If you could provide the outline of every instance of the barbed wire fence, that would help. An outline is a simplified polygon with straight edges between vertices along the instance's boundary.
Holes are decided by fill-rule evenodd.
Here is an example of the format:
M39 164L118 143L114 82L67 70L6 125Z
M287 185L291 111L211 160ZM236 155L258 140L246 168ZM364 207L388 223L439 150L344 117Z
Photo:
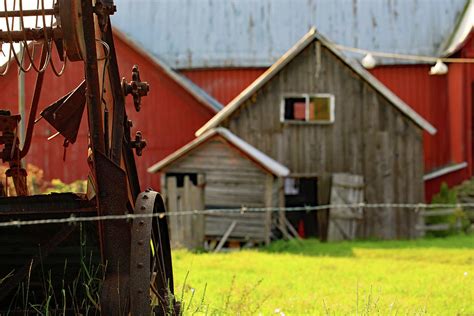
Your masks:
M416 212L420 212L424 210L437 209L457 209L461 210L469 208L474 208L474 203L440 204L410 203L356 203L354 204L334 204L314 206L292 207L273 207L265 208L245 207L230 209L219 209L197 210L144 214L134 214L91 216L78 216L73 213L69 217L29 220L13 220L0 222L0 228L11 227L15 227L52 224L69 224L113 220L132 220L144 218L159 218L179 216L229 214L239 214L265 212L313 212L341 208L378 208L407 209Z

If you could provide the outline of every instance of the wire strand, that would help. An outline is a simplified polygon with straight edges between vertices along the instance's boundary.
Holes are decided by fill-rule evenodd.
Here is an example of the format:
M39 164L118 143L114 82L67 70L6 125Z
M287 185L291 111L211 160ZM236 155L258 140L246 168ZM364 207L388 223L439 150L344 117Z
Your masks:
M417 213L424 209L453 209L453 214L455 209L474 208L474 203L442 204L428 204L420 203L416 204L396 203L374 203L370 204L362 203L356 203L354 204L338 204L314 206L290 207L251 208L246 207L231 209L220 209L198 210L145 214L134 214L112 215L94 216L78 217L72 213L69 217L32 220L14 220L6 222L0 222L0 227L16 227L36 225L55 224L72 224L86 222L93 222L109 220L131 220L143 218L152 218L157 217L161 218L168 217L198 215L226 215L238 213L240 214L253 213L276 212L292 212L303 211L307 212L327 210L341 208L354 208L358 209L371 208L369 209L380 208L407 209Z
M333 46L340 50L348 51L361 54L371 54L376 57L380 57L387 58L408 60L419 61L434 63L440 61L447 63L474 63L474 58L456 58L444 57L428 56L418 55L404 54L384 52L364 49L353 47L337 44Z

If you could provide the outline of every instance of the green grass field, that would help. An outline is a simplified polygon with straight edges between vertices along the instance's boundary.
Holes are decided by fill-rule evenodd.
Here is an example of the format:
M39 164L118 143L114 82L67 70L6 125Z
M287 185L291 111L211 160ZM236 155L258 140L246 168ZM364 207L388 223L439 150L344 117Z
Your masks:
M322 244L313 240L274 243L269 248L220 254L203 253L199 254L176 250L174 256L174 266L176 282L176 296L184 302L185 315L199 314L218 315L299 315L303 314L322 315L474 315L474 235L410 241L383 241Z

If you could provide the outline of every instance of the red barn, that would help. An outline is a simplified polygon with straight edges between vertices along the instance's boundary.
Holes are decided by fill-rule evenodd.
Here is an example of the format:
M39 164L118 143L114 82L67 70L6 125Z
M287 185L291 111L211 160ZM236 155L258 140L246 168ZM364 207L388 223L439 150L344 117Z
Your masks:
M159 182L156 177L152 177L146 172L146 168L156 161L157 157L163 158L192 139L196 130L222 108L220 104L190 81L174 71L157 58L148 54L116 29L115 33L115 43L121 75L130 80L132 65L139 64L142 79L150 84L150 94L144 99L141 112L136 113L131 99L127 100L128 116L133 122L133 132L141 130L148 144L141 157L136 159L142 186L159 187ZM27 162L42 168L47 179L59 178L65 182L86 178L88 173L87 159L87 121L83 119L76 143L66 149L66 161L63 163L63 140L60 135L48 142L47 138L57 132L44 120L39 121L36 125L31 148L26 158ZM56 78L51 69L47 70L40 103L40 110L77 87L84 77L82 63L69 63L62 77ZM18 114L18 99L17 68L12 67L6 77L0 77L0 82L4 92L0 96L1 107ZM36 76L32 71L25 75L25 92L27 116L31 100Z
M282 19L298 11L302 21L312 20L310 4L320 5L321 10L331 17L327 22L322 15L316 22L316 26L333 40L344 41L344 34L349 34L360 47L376 51L385 49L399 53L449 57L470 58L474 57L474 40L471 31L474 24L474 1L453 2L446 6L440 1L434 7L428 3L421 3L415 8L411 8L409 3L400 3L391 9L385 9L391 6L383 0L376 4L369 1L355 1L350 7L353 12L346 12L344 8L337 9L326 3L322 5L316 0L305 3L300 3L291 10L277 13L265 4L252 4L250 9L238 8L251 19L256 17L252 12L262 11L268 14L252 29L238 48L231 52L223 62L204 60L199 65L199 58L205 58L205 54L199 55L200 44L196 46L192 61L175 60L176 68L184 68L180 71L224 104L228 103L267 69L265 62L260 59L271 54L264 53L275 48L266 45L263 39L261 44L252 41L253 37L264 36L258 32L266 31L266 37L271 37L273 29L279 29L281 40L286 42L288 35L274 19ZM473 126L473 103L472 90L474 86L474 65L470 63L450 63L448 73L443 75L428 75L432 65L425 62L414 63L396 59L392 60L378 60L382 64L369 71L428 121L438 129L435 135L424 134L425 176L425 195L428 202L444 182L451 186L473 177L473 157L474 147L472 142ZM248 62L246 53L253 52L253 44L261 49L259 59ZM426 16L421 25L415 25L417 10L423 11ZM363 18L370 14L374 24L359 26L364 23ZM223 8L201 8L205 15ZM349 29L355 25L363 29L367 32L359 32ZM404 24L395 18L400 15L404 15L404 21L411 21ZM292 34L302 26L290 24L294 27L288 32ZM194 10L185 11L186 17L192 19ZM232 25L240 17L233 17L227 24ZM430 51L422 50L429 45L434 48ZM345 19L353 20L354 23L342 23ZM383 20L384 14L387 19L379 24L375 22ZM330 24L331 19L341 22ZM396 51L400 46L406 50ZM441 24L445 26L444 30L439 29ZM220 45L224 45L230 40L226 40ZM242 47L247 49L243 54ZM366 9L358 12L361 7ZM205 28L198 28L204 32ZM358 58L363 56L353 55Z
M468 35L473 23L473 2L464 0L437 1L435 6L429 1L376 1L356 0L347 5L344 0L240 1L210 1L190 0L185 2L164 0L146 1L114 0L119 10L112 23L139 44L133 44L122 35L117 38L117 51L122 74L128 78L132 64L138 63L141 68L142 78L150 82L152 90L150 96L145 99L143 111L136 115L130 105L129 113L136 128L142 130L149 143L149 147L138 161L140 173L145 182L157 186L157 179L146 174L145 169L191 139L194 131L222 107L219 103L227 104L260 75L312 25L337 44L372 50L417 55L467 57L472 56L472 39ZM426 197L428 202L443 182L453 185L471 177L473 173L472 118L472 66L466 63L450 64L448 73L441 76L431 76L427 73L432 65L384 58L377 61L381 64L370 71L417 112L437 128L438 132L435 136L424 135ZM35 135L35 142L30 161L44 168L47 175L71 181L86 174L85 158L86 136L83 128L77 144L68 149L66 168L62 168L61 139L56 139L47 147L44 139L54 132L42 121ZM40 104L47 105L72 89L82 77L82 69L70 64L64 78L56 82L48 72L49 88ZM16 83L11 72L8 78L3 78L5 90L12 93L1 95L4 107L16 107ZM33 76L27 75L27 88L32 86Z

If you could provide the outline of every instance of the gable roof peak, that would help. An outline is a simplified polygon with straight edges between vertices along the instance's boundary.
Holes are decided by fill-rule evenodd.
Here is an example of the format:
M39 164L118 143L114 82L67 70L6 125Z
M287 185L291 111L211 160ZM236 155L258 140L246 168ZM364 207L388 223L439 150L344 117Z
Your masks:
M358 75L389 101L395 107L419 126L432 135L436 133L436 128L433 126L390 90L358 63L342 54L332 42L319 33L314 25L299 41L284 54L268 69L229 103L224 109L219 112L205 124L195 133L197 137L209 129L217 127L249 99L253 95L268 82L307 47L316 40L329 50L348 67Z

